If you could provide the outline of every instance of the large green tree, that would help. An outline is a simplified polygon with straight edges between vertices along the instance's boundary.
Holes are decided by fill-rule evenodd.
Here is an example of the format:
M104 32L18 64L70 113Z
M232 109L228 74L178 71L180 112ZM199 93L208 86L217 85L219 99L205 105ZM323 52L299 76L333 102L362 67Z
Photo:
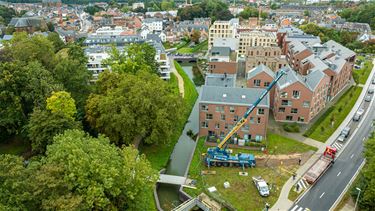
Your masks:
M228 9L228 5L223 2L224 1L216 0L204 0L200 2L191 6L183 7L185 8L180 8L178 11L178 15L181 19L182 20L191 20L194 18L205 17L209 17L213 20L211 21L220 20L228 20L232 18L233 18L233 16Z
M149 210L149 203L145 203L148 192L152 190L153 186L157 179L157 173L153 170L145 157L132 147L118 148L110 144L109 139L102 136L94 138L78 130L68 130L54 138L53 144L48 147L45 158L31 160L26 166L19 157L8 155L0 155L0 206L5 206L22 210Z
M63 48L64 48L65 44L61 39L58 33L54 32L50 32L47 37L48 40L53 44L55 52L57 52Z
M115 143L120 146L123 144L131 144L136 137L142 137L145 143L164 143L168 141L173 132L174 125L182 116L184 112L184 104L182 98L173 91L171 87L157 76L144 71L136 75L105 72L101 74L97 83L97 92L89 97L86 107L86 114L88 122L101 133L105 134Z
M150 45L146 43L141 44L132 44L121 53L116 47L113 47L110 56L111 57L104 62L110 66L112 71L122 73L130 73L135 74L141 70L150 72L151 73L158 73L158 65L155 59L156 50Z
M351 22L355 22L368 23L371 27L373 31L375 28L375 2L364 2L359 5L360 6L355 6L348 8L344 9L339 13L341 17L345 18L346 19Z
M259 10L257 8L251 7L245 7L245 9L241 12L240 13L238 16L244 19L247 19L251 17L259 17ZM267 18L268 14L269 13L264 12L261 12L261 18Z

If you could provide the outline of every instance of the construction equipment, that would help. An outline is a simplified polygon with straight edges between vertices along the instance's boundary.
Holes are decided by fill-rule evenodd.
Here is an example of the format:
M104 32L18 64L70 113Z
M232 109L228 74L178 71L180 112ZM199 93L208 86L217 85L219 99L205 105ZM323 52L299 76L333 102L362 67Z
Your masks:
M262 100L270 91L276 83L280 80L282 76L286 74L289 69L285 68L278 71L276 77L269 85L255 102L255 103L250 105L248 109L243 116L229 132L225 137L218 145L217 147L208 148L207 152L205 155L205 163L208 167L213 166L219 166L217 167L224 166L228 167L231 166L236 166L244 168L245 167L254 167L256 162L255 161L255 157L251 154L244 153L240 153L232 155L232 151L227 148L228 141L232 136L234 134L248 121L248 118L251 113L258 105Z
M257 177L252 177L253 181L261 196L269 196L269 189L266 181L259 176Z
M304 178L309 184L313 184L318 181L318 180L329 168L334 162L335 157L337 150L338 149L328 146L327 146L323 154L315 163L315 164L311 166L304 176Z

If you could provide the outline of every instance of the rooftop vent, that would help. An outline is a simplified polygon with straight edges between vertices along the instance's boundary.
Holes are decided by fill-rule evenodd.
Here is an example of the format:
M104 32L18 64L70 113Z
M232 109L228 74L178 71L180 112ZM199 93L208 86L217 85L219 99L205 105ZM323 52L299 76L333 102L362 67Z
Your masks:
M244 99L246 98L246 95L242 95L241 98Z
M223 96L223 98L226 98L227 96L228 95L224 93Z

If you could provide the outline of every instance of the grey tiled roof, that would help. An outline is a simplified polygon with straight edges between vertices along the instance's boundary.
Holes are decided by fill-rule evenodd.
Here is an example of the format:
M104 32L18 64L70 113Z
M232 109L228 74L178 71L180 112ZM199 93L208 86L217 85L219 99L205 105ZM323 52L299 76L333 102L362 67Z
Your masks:
M215 104L228 105L249 106L256 101L261 94L266 90L263 89L251 88L218 87L216 86L202 86L200 94L200 103ZM258 106L263 107L269 107L269 95L267 95L259 104Z
M248 71L246 79L247 79L247 80L252 78L258 74L262 72L264 72L269 75L273 78L275 77L275 73L268 67L263 64L260 65Z
M226 78L224 74L208 74L206 75L205 84L207 86L214 86L231 87L235 87L236 77L234 74L228 74L227 73Z
M355 55L355 52L332 40L330 40L323 44L328 47L328 49L335 52L339 52L340 56L341 56L345 59L349 58Z
M321 71L317 70L311 72L303 78L305 79L304 82L306 83L310 90L314 91L317 87L322 79L325 77L325 73Z
M284 76L280 78L276 85L280 88L278 89L283 89L299 81L303 81L301 79L297 73L289 67L283 67L289 69Z
M301 41L297 40L293 40L289 45L291 50L296 54L301 52L307 49L307 48L304 44L303 45Z
M317 56L313 54L301 61L303 65L306 62L310 62L314 67L309 69L311 72L316 70L323 71L329 68L330 67Z
M231 51L230 47L212 47L211 50L210 54L212 55L210 56L230 56L230 51Z

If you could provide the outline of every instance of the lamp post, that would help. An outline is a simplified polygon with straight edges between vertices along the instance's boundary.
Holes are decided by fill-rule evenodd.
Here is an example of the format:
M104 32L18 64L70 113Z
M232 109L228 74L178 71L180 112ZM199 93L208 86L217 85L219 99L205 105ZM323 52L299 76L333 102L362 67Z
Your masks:
M357 205L359 198L361 190L360 188L356 187L356 190L358 190L358 193L357 198L355 204L354 211L356 210Z

